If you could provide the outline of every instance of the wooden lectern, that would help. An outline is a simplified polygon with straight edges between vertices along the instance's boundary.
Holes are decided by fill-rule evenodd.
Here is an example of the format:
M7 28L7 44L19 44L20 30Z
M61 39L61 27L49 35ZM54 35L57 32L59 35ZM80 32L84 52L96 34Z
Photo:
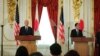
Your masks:
M74 48L80 55L81 56L89 56L89 47L88 42L92 42L93 40L93 38L89 38L81 37L72 37L72 41L74 42Z
M17 36L15 37L17 41L18 40L20 42L20 46L25 46L27 49L29 53L30 54L37 51L36 40L40 40L41 39L40 36L34 36L30 35L27 35L23 36Z

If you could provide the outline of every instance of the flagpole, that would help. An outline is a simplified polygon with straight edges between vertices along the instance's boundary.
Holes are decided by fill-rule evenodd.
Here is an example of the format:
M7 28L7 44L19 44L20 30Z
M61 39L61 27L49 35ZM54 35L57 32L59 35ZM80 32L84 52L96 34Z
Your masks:
M3 56L3 26L5 25L1 25L1 56Z
M69 40L70 34L69 36L70 32L70 17L71 19L70 15L71 17L70 10L71 12L70 7L71 7L70 3L71 5L70 0L69 1L69 13L68 11L69 15L69 21L68 32L68 52L69 50L69 46L70 48L69 44L70 46Z
M69 50L69 36L70 38L69 33L70 27L68 27L68 52Z
M4 0L3 1L3 5L2 3L3 7L3 17L1 27L1 56L3 56L3 33L4 21Z

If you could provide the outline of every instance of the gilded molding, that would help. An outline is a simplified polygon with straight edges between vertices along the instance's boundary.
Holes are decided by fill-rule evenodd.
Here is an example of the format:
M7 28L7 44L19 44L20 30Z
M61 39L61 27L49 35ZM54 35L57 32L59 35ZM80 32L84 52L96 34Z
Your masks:
M7 0L7 5L8 9L7 7L8 11L8 23L13 24L15 14L16 6L16 1L14 0Z
M80 8L82 4L82 0L73 0L73 4L72 8L73 6L73 11L74 19L77 21L79 19L80 13Z

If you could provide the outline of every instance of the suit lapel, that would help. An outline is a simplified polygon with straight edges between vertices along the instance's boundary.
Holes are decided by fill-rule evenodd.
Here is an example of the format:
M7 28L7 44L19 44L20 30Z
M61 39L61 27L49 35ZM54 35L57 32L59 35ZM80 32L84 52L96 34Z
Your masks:
M27 30L29 30L24 27L26 34L27 32Z
M79 33L75 28L76 34L78 37Z

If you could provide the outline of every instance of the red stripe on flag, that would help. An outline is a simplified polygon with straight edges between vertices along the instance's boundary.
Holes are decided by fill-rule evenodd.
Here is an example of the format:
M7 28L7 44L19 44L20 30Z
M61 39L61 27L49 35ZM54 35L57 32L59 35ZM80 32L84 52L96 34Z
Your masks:
M18 25L15 21L14 33L14 36L19 35L20 29L19 23Z
M16 21L15 23L14 30L14 36L15 36L19 35L20 29L19 23L18 25ZM16 43L18 46L19 44L18 42L15 37Z
M65 40L64 33L64 26L60 20L60 23L58 31L59 37L62 44L64 44Z
M16 10L15 19L14 32L14 36L19 35L20 28L19 23L20 23L19 20L19 9L18 4L18 0L15 2L17 2L16 5ZM17 42L16 42L18 46L18 41L16 39L15 37L15 39Z

